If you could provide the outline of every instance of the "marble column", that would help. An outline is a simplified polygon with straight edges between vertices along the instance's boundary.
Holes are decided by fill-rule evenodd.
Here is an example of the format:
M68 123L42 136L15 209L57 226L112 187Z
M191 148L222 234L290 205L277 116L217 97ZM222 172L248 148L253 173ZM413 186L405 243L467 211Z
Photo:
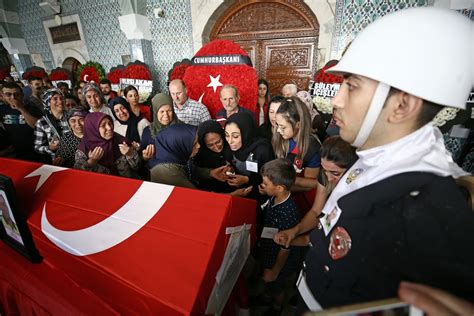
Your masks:
M20 21L18 13L18 5L17 1L0 0L0 39L3 45L8 52L11 60L17 71L20 75L29 67L33 66L33 63L20 26Z
M118 17L119 19L121 29L126 35L129 45L129 49L132 61L138 60L143 62L151 68L154 64L152 49L151 39L150 22L146 16L138 14L129 14Z
M21 75L29 67L33 67L33 62L32 60L24 39L16 38L11 38L7 37L1 39L3 45L9 53L11 60L17 71Z

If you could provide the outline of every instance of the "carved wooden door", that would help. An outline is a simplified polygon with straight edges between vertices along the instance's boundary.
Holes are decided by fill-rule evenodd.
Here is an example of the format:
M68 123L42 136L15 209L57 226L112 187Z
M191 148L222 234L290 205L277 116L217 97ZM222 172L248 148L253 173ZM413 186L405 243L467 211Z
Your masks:
M302 1L291 0L281 1L264 1L249 0L245 1L238 1L227 9L220 17L214 26L210 39L229 39L237 43L248 52L253 64L257 71L258 77L267 79L270 85L271 95L280 94L282 86L287 83L294 83L301 89L307 90L309 82L314 74L317 63L317 45L319 30L319 25L313 13Z

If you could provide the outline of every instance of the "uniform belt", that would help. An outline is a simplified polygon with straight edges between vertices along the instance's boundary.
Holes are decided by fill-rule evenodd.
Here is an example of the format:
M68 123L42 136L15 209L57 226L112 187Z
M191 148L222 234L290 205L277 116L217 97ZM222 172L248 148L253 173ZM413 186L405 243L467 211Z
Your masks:
M305 270L306 266L304 262L303 265L303 269L302 269L298 278L297 285L298 290L306 305L309 309L311 311L318 311L322 310L322 308L318 301L316 300L311 291L306 281Z

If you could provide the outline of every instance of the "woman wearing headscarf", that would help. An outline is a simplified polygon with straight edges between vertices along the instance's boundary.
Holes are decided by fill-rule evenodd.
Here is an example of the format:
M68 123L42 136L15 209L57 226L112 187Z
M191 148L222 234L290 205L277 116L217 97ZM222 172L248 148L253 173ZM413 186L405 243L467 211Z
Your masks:
M208 168L214 168L219 167L227 163L224 157L224 148L229 147L225 139L225 134L220 124L214 120L208 120L199 125L197 134L200 145L200 149L194 160L197 166Z
M127 139L113 131L113 122L111 117L104 113L98 112L94 112L88 114L85 120L84 127L84 135L76 152L74 168L88 171L116 175L133 178L136 177L135 172L139 167L140 158L135 149Z
M150 125L149 121L140 115L136 116L131 110L129 103L125 99L121 97L116 97L109 102L110 106L113 112L115 118L114 127L114 131L119 134L125 137L132 142L141 143L143 132L146 127Z
M70 128L70 131L65 132L61 138L56 154L57 158L54 164L57 165L61 165L67 167L73 167L75 162L75 154L78 147L84 135L84 124L85 118L88 112L81 107L73 107L65 115Z
M322 141L327 137L326 130L323 118L319 114L314 106L311 94L307 91L299 91L296 95L307 107L311 117L311 127L316 133L319 139Z
M91 82L84 85L82 89L82 93L87 104L90 109L89 112L101 112L113 117L113 114L111 110L107 105L106 101L103 95L98 86L95 83Z
M42 98L44 105L44 115L36 122L34 134L35 135L34 146L35 151L43 156L45 162L50 163L55 159L55 153L58 148L59 142L64 132L70 130L64 114L64 98L62 93L59 89L53 88L43 93Z
M161 131L170 126L178 123L182 123L177 117L175 113L174 114L173 102L170 96L163 93L159 93L152 98L152 103L154 119L150 125L144 129L142 137L141 147L143 158L144 160L148 161L148 166L150 170L156 165L157 161L156 153L157 141L157 137Z
M200 147L197 137L197 127L186 124L177 124L169 127L157 135L155 140L156 148L155 166L151 170L151 181L172 185L191 188L197 188L192 181L192 167L190 162L190 158L196 155Z
M228 150L228 145L225 139L225 135L224 131L219 123L213 120L209 120L200 124L198 128L198 139L200 146L199 152L194 158L194 162L197 167L213 169L228 165L224 155L225 150ZM199 183L199 188L208 191L227 193L236 189L231 187L225 182L218 181L214 179L202 180Z
M252 117L245 113L237 113L228 118L225 125L225 136L229 147L225 151L224 156L227 161L231 162L236 175L229 175L227 183L234 187L253 186L252 191L248 197L259 199L258 188L262 181L262 177L259 173L261 167L268 161L272 160L274 157L272 146L267 140L256 136L256 124Z

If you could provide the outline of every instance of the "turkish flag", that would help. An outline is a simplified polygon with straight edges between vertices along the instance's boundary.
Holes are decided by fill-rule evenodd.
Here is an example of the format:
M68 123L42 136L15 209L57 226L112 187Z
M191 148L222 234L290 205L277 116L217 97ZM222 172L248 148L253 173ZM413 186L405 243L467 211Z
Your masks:
M0 173L11 177L15 185L20 206L29 213L28 223L36 246L44 259L36 270L38 274L44 273L44 279L39 275L35 276L39 281L32 284L31 292L36 292L44 286L56 291L55 285L48 282L49 277L57 272L93 298L89 302L102 302L102 307L123 314L129 313L175 315L194 313L204 313L209 295L215 282L215 277L222 261L228 239L224 232L227 227L251 224L254 232L255 220L255 202L230 196L69 169L65 169L14 160L0 159ZM26 282L23 275L17 275L18 283ZM47 310L54 310L54 306L42 306ZM57 292L65 290L58 285ZM78 306L88 302L77 302Z

